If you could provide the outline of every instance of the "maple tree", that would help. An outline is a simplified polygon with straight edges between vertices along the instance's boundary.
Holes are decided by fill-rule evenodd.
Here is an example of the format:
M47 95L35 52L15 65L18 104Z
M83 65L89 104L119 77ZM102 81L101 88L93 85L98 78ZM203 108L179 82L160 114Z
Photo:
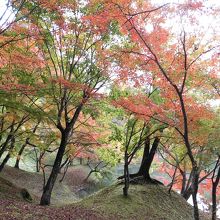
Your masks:
M122 29L122 33L128 36L130 40L134 45L129 48L121 49L123 56L119 58L121 66L121 70L120 74L127 74L126 80L131 76L135 78L135 73L139 65L139 70L146 72L146 79L142 84L147 83L150 77L155 77L154 85L160 89L163 101L161 105L156 105L143 97L141 101L135 95L132 100L126 99L122 100L121 106L141 116L147 118L152 117L168 125L173 127L183 140L192 166L192 192L194 207L194 215L195 219L199 219L197 199L199 172L198 162L193 153L191 131L197 127L201 118L210 117L210 115L206 109L206 106L196 100L196 96L192 97L191 93L195 88L199 90L199 87L208 86L207 81L208 77L216 78L217 69L210 69L210 66L215 66L218 61L215 57L218 46L208 40L204 43L201 43L199 36L187 30L183 27L180 34L169 33L162 25L164 17L157 14L156 19L151 15L149 7L146 2L148 10L141 8L142 4L137 4L109 2L104 2L104 9L99 11L95 19L90 19L99 27L104 24L96 22L105 15L110 6L113 12L104 22L116 19ZM180 14L182 18L186 13L189 18L186 24L190 23L193 15L188 16L191 11L199 10L203 6L201 2L180 5L183 9ZM147 25L146 21L152 25L152 31L147 30ZM210 52L209 58L204 56ZM137 73L137 78L141 79ZM132 62L128 61L129 57Z
M37 9L37 13L29 14L28 18L27 27L22 28L22 22L18 23L20 19L15 20L16 25L9 25L5 34L26 32L25 38L18 42L10 40L5 44L1 47L1 60L2 82L1 89L5 94L5 98L7 101L10 93L16 98L11 102L14 106L18 100L22 100L27 106L31 106L30 111L44 117L53 126L52 131L59 130L61 142L51 174L44 188L44 192L42 198L42 204L49 204L51 192L58 173L62 165L61 164L67 145L71 145L72 140L67 140L72 136L75 131L73 127L77 128L84 123L83 121L76 125L82 109L88 115L91 108L92 102L87 103L90 98L95 99L101 97L96 93L103 85L107 79L107 75L105 70L106 64L100 58L97 51L102 51L102 36L98 36L89 29L89 27L82 19L81 11L84 6L79 3L73 4L68 1L59 2L49 1L41 1L40 5L33 1L23 7L18 11L25 14L29 6ZM23 146L27 144L33 146L36 151L38 143L32 144L28 139ZM69 17L65 12L66 8L73 13L73 17ZM8 142L6 138L6 143L2 145L2 154L6 149ZM36 162L39 163L46 151L44 150ZM28 108L24 106L22 110L27 112ZM11 137L12 130L8 136ZM89 118L84 118L85 122ZM83 137L78 135L78 139ZM10 106L7 105L7 111ZM27 35L32 31L31 35ZM80 133L79 129L76 133Z
M121 107L125 110L124 114L119 117L119 119L115 118L116 122L113 128L115 132L110 137L120 142L123 147L124 151L124 175L119 177L118 179L124 179L125 185L123 192L126 197L128 194L129 182L135 182L142 181L156 183L160 182L150 177L150 170L155 154L160 142L160 138L161 134L166 127L164 124L158 123L151 118L146 119L141 117L133 111L129 109L129 105L122 105L122 99L130 97L130 92L125 92L128 88L123 91L119 91L113 87L112 96L115 107ZM129 174L129 166L142 148L144 148L143 151L142 160L139 169L137 173ZM148 96L149 97L154 93L149 93Z
M91 165L91 157L97 162L89 174L99 171L100 164L116 163L124 157L124 196L128 194L129 184L136 178L142 178L146 182L157 182L150 177L150 168L156 152L159 151L164 161L161 171L170 175L169 192L172 187L180 191L184 198L193 197L195 219L199 219L197 200L197 192L203 194L205 187L212 188L213 219L216 219L216 196L218 196L219 172L219 154L216 119L216 113L210 105L210 101L219 99L219 52L218 40L214 31L206 37L197 15L206 15L210 12L201 1L190 1L180 4L155 5L149 1L137 1L93 0L84 2L67 0L60 1L52 0L22 1L8 1L7 8L0 17L0 93L0 158L4 158L0 166L0 172L13 154L17 159L15 167L19 168L19 162L25 149L35 154L36 170L44 172L44 188L40 205L49 205L52 191L59 172L63 171L63 179L72 161L77 157L90 158L88 164ZM140 158L139 152L143 153L139 171L133 174L129 174L129 167L136 158ZM47 154L56 154L48 180L45 173L50 165L44 161ZM108 81L115 89L99 93L100 89L109 90L105 86ZM105 95L107 104L104 108L100 103ZM172 26L171 18L175 20L181 27ZM5 17L9 10L13 18ZM115 107L109 107L110 103Z
M43 60L44 64L42 68L41 79L46 85L41 91L45 100L47 100L47 107L43 104L36 104L35 97L27 96L39 110L46 111L50 121L60 132L60 143L51 173L46 183L41 200L41 205L49 205L51 193L56 179L62 165L62 160L68 145L70 146L72 141L70 137L74 138L78 131L75 129L80 125L77 125L81 112L87 112L92 104L92 100L100 97L97 92L104 84L108 77L107 73L105 69L107 64L100 59L98 51L102 52L103 42L103 36L100 36L91 30L87 23L83 21L81 13L83 5L79 3L69 4L67 0L63 2L55 4L47 5L49 9L39 17L31 16L32 22L36 26L38 35L37 38L40 55ZM74 15L70 18L65 12L66 8ZM39 100L41 95L39 92ZM55 13L54 8L57 9Z

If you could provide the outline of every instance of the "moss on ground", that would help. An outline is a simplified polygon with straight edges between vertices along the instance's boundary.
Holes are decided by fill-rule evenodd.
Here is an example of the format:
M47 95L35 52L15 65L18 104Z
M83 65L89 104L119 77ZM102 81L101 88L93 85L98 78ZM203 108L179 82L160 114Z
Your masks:
M122 185L115 185L107 188L81 201L79 204L87 208L99 211L101 213L105 216L114 216L114 219L135 219L142 220L140 219L155 220L193 220L193 209L181 196L174 192L169 195L167 187L157 185L149 184L144 185L130 185L129 191L129 195L127 198L122 195ZM200 219L206 219L205 217Z
M54 192L56 198L59 198L61 203L57 206L44 207L37 205L39 202L39 197L35 197L35 192L40 191L42 182L42 176L38 174L30 173L23 171L19 171L8 167L0 176L0 219L31 219L35 220L48 219L95 219L113 219L152 220L193 220L193 208L178 194L174 192L168 193L168 190L165 186L149 184L141 185L130 185L129 191L129 195L126 199L122 194L123 185L113 185L102 190L78 202L67 205L63 205L67 202L64 200L67 193L66 191L70 191L73 193L77 186L82 186L83 180L79 171L75 174L75 169L71 175L67 176L67 180L65 180L65 184L61 186L57 185ZM32 204L25 201L21 194L23 185L30 193L33 199ZM211 219L202 217L201 220ZM78 182L73 182L78 178ZM31 186L35 189L31 191ZM64 190L67 185L68 187Z

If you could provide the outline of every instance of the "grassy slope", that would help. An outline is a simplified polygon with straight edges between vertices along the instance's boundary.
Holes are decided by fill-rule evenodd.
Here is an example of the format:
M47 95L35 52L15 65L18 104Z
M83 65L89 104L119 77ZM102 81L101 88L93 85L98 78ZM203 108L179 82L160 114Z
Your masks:
M22 219L31 220L55 220L72 219L93 220L106 219L102 215L93 210L92 210L77 206L75 204L70 207L63 206L61 207L54 206L46 207L39 206L39 196L38 192L42 187L42 176L39 174L26 172L24 171L9 167L6 167L3 173L0 174L0 220L24 220ZM70 191L71 187L76 187L77 184L81 185L80 177L75 183L68 187L66 184L70 181L73 183L71 180L71 175L67 179L69 178L65 184L62 184L59 192L59 182L55 189L56 191L53 195L55 199L64 204L68 202L64 198L67 193L74 194ZM34 200L31 203L26 201L21 195L22 187L26 187ZM73 198L69 194L68 199ZM77 171L75 174L75 177L80 176L76 175ZM38 194L38 196L34 195Z
M10 199L14 200L23 201L23 199L21 193L21 188L20 188L16 186L12 183L11 182L0 177L0 198L3 199Z
M155 220L193 220L193 209L181 196L174 192L169 194L166 187L155 185L147 184L149 185L131 185L129 189L129 198L122 197L122 185L112 186L101 191L96 194L89 197L81 201L80 205L90 209L98 210L98 211L106 216L110 215L115 217L113 219L135 219L142 220L140 219ZM205 217L200 219L206 219Z
M64 203L69 204L78 201L79 199L76 193L78 189L79 188L84 186L86 184L82 181L86 178L87 172L82 168L74 168L70 169L65 178L63 182L61 183L58 181L61 179L62 175L58 175L58 179L56 182L52 195L52 203L58 205L63 205ZM23 170L12 168L14 167L5 166L5 167L1 173L0 172L0 177L3 178L8 181L21 188L25 188L26 189L39 200L41 196L42 192L43 182L43 178L42 174L38 173L28 172Z
M21 188L16 186L18 184L23 187L28 186L28 189L31 194L36 191L34 181L38 184L40 176L39 174L27 173L24 171L19 171L12 168L7 168L4 174L0 175L0 220L17 219L34 219L38 220L45 219L93 219L131 219L162 220L193 220L193 213L192 208L181 196L174 192L170 195L167 191L166 187L154 185L131 185L129 189L129 197L125 199L122 195L122 185L114 185L104 189L91 196L76 203L59 207L55 206L47 207L42 207L37 205L39 198L33 196L34 200L32 204L25 201L20 194ZM10 174L14 182L14 183L4 179L3 176L9 178ZM58 198L63 200L66 193L60 192L63 196ZM66 183L71 184L71 177ZM201 218L201 220L205 220L207 218ZM21 175L20 179L17 175ZM77 182L80 186L81 182ZM75 187L77 185L75 181ZM31 184L33 190L31 190Z

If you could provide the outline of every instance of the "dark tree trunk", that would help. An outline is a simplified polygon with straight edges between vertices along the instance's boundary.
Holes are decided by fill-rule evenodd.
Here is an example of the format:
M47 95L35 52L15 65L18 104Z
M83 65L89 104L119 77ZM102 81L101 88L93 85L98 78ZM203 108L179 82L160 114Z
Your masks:
M180 194L181 194L185 199L184 194L186 190L186 175L185 171L180 170L180 172L182 176L182 185ZM187 198L186 200L188 200Z
M19 169L19 164L21 156L27 144L27 140L22 146L18 153L16 160L16 162L14 167L18 169Z
M132 179L138 177L142 177L147 181L151 181L159 183L161 182L154 180L151 179L150 175L150 171L151 165L153 161L154 157L155 154L160 141L159 137L156 137L152 145L151 150L150 147L150 140L148 137L145 142L143 155L142 157L142 161L138 172L134 174L129 174L129 172L128 171L124 172L124 175L122 176L118 177L118 179L125 179L126 176L125 175L129 175L129 179ZM127 166L125 162L124 168L127 169L128 169L128 164Z
M27 138L26 139L25 143L24 143L19 151L16 159L15 168L19 169L19 167L20 159L22 155L25 148L29 142L30 138L29 137ZM38 125L39 127L40 121L38 121L38 122L35 127L34 126L33 133L35 133L36 132Z
M51 194L56 180L58 174L60 169L60 167L67 143L69 132L65 130L62 132L62 136L59 149L58 150L56 158L50 175L45 186L43 190L43 193L41 198L40 205L50 205Z
M68 142L68 138L72 128L73 128L83 107L83 103L81 103L77 108L75 111L74 115L70 121L71 122L66 122L66 127L64 130L60 122L57 126L57 127L61 132L61 140L60 144L54 163L52 170L45 186L44 187L43 193L41 198L40 205L50 205L51 194L56 180L59 172L62 161L65 151ZM84 97L82 98L87 98L85 97Z
M217 219L216 215L217 207L216 196L217 190L217 186L213 186L212 191L212 220L216 220Z
M220 167L218 167L218 171L217 174L216 179L214 182L212 179L212 220L216 220L217 218L216 214L217 210L217 200L216 202L217 198L216 199L217 192L217 188L219 183L220 177ZM214 179L214 176L213 177Z
M36 160L36 172L39 173L40 171L40 165L38 157Z
M13 142L12 138L14 138L14 135L13 134L15 121L13 121L11 125L10 132L7 137L5 141L1 146L0 153L0 159L4 153L5 152L7 148L9 143L11 142L9 141Z
M10 153L8 153L2 162L0 166L0 172L1 172L6 164L10 158Z
M199 220L199 212L197 199L198 187L199 181L199 177L198 168L196 167L194 167L193 179L192 184L192 196L194 208L194 218L195 220Z
M193 192L192 193L192 188L190 185L189 189L188 189L181 193L181 194L185 200L188 200L192 194Z
M10 158L11 154L11 151L14 147L15 139L16 138L12 137L11 143L8 154L6 156L2 162L0 166L0 173L2 171L4 167L7 163Z
M139 170L137 174L140 176L144 176L145 179L148 179L146 178L150 179L150 176L148 170L147 172L148 168L149 159L150 151L150 139L148 138L146 138L144 146L144 150L142 158L142 160Z
M157 148L159 144L160 139L157 137L156 137L152 145L151 150L150 147L150 142L149 138L147 138L145 144L144 151L142 159L141 165L138 172L139 175L144 177L145 180L151 180L150 173L151 164L152 164Z
M14 135L9 134L7 137L7 138L2 146L0 150L0 159L6 150L10 141L13 136Z
M129 177L129 168L128 157L127 152L125 152L124 161L125 161L124 166L124 183L123 194L124 196L128 196L129 182L130 182Z

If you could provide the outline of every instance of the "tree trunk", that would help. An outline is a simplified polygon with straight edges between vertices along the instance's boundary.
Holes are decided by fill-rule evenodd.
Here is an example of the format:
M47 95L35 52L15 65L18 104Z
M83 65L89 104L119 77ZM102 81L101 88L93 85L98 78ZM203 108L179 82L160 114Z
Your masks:
M0 172L1 172L6 164L10 158L10 153L8 153L4 159L0 166Z
M6 150L10 141L13 136L14 135L9 134L7 137L7 138L2 146L0 150L0 159Z
M216 198L217 192L217 188L219 183L220 177L220 168L219 166L217 176L215 181L213 181L212 186L212 220L216 220L217 218L216 214L217 210L217 203L216 199L218 198Z
M124 183L123 194L124 196L128 196L129 182L130 182L129 177L129 170L128 157L127 152L125 152L124 161L125 159L124 166Z
M14 137L13 133L14 129L14 122L15 124L14 120L11 125L10 133L8 135L3 145L1 145L0 154L0 158L1 158L3 154L6 150L10 141L14 142L13 141L12 138Z
M14 167L18 169L19 169L19 164L21 156L27 144L27 140L22 146L18 153L16 160L16 162Z
M216 220L217 216L216 218L217 204L216 199L217 187L214 187L213 185L212 192L212 220Z
M198 168L196 167L194 167L194 171L192 185L192 194L194 209L194 218L195 220L199 220L199 212L197 199L197 195L198 189L199 179Z
M19 164L21 156L24 150L30 139L29 136L27 139L26 137L25 143L24 143L19 151L16 159L15 168L19 169ZM39 127L40 121L38 121L38 122L35 126L33 130L33 134L36 132L38 125Z
M190 188L181 193L181 194L186 201L189 199L192 194L192 188L190 185Z
M146 140L144 152L141 165L139 170L138 173L143 176L145 180L151 180L150 174L150 170L156 151L159 144L160 139L157 137L156 136L152 145L151 150L150 147L150 142L149 138ZM150 153L149 151L150 148Z
M124 175L119 177L117 178L120 179L125 179L126 177L125 175L129 175L129 178L141 177L142 176L147 181L152 181L151 177L150 176L150 170L152 162L153 162L154 156L156 152L157 148L159 144L160 139L157 137L156 137L152 145L151 150L150 147L150 140L148 137L145 142L144 150L142 158L142 161L138 172L134 174L129 174L128 171L124 172ZM126 169L128 169L126 163L124 167Z
M184 195L186 188L186 175L185 171L180 170L180 172L182 176L182 185L180 194L184 197L183 195Z
M11 152L11 151L14 147L15 139L13 135L11 142L11 143L8 154L6 156L0 166L0 173L2 171L4 167L7 163L10 158L11 154L10 156Z
M58 150L56 158L50 175L45 186L43 190L43 193L41 198L40 205L50 205L50 202L52 190L54 186L56 179L60 169L60 167L67 143L69 132L65 130L62 133L62 135L59 150Z
M140 176L144 176L145 179L148 178L150 179L150 176L148 170L147 172L148 168L149 159L150 151L150 139L148 138L146 138L144 146L144 150L142 158L142 160L139 170L137 174Z
M61 163L63 158L68 141L68 138L72 128L73 128L78 118L83 106L83 101L77 108L70 122L66 122L66 127L64 130L61 124L58 124L57 127L61 132L61 140L60 144L54 163L52 170L45 186L43 192L40 203L40 205L50 205L51 194L57 177L60 170Z

